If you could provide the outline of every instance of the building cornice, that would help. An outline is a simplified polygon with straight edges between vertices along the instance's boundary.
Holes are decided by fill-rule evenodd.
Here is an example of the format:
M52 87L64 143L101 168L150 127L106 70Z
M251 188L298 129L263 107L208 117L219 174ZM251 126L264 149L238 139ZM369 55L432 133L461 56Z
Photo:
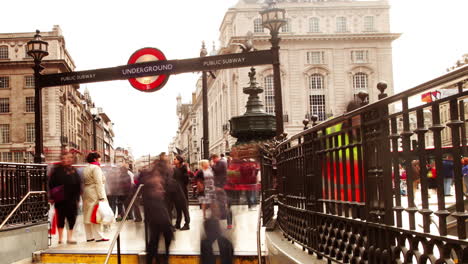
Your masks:
M393 41L397 39L401 36L401 33L375 33L371 34L363 33L356 33L344 34L339 33L335 34L309 34L305 35L289 34L280 34L281 40L282 42L299 41L332 41L365 40L388 40ZM247 40L247 36L235 36L230 38L229 45L236 45L236 43L242 43ZM271 36L266 33L263 35L255 35L253 41L256 42L269 42Z

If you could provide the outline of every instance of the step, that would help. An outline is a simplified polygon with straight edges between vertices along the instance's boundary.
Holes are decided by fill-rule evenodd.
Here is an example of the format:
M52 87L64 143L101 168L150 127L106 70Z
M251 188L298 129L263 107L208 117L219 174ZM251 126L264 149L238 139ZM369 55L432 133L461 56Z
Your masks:
M76 264L80 263L97 264L103 264L107 255L103 253L50 253L44 252L36 257L36 263L49 264L70 263ZM176 255L170 255L169 259L169 263L174 264L200 264L200 256L195 254L178 254ZM123 254L121 256L121 264L134 264L138 263L145 264L145 252L137 253ZM251 255L235 255L233 262L235 264L258 264L258 257ZM113 264L117 262L117 254L112 254L109 263ZM219 256L217 262L220 262Z

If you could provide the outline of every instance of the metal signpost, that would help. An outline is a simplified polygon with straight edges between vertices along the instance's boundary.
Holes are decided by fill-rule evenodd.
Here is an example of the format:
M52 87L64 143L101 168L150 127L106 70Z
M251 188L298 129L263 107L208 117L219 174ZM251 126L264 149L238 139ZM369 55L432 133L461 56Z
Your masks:
M274 64L274 52L270 50L255 51L243 53L212 56L180 60L167 60L163 53L159 50L154 48L144 48L137 51L130 57L128 65L114 67L83 71L52 74L36 75L38 79L38 84L41 88L55 86L97 82L105 81L129 79L130 84L139 91L148 92L152 92L160 90L167 82L169 75L187 72L203 72L203 87L204 91L203 101L204 117L203 158L208 159L209 155L208 126L207 99L207 72L214 70L244 67L269 64Z
M150 92L156 91L163 87L167 81L170 76L166 74L161 75L151 76L136 78L130 78L129 81L131 85L139 91ZM144 49L137 50L130 58L128 62L129 66L131 64L143 62L163 60L167 60L165 56L159 49L153 48L142 48Z
M223 69L245 67L259 65L273 64L273 56L271 50L264 50L260 51L254 51L245 53L221 55L179 60L162 60L137 63L114 67L83 71L39 75L39 80L42 87L47 87L96 82L137 78L160 75L165 75L178 74L188 72L199 72ZM156 91L163 87L166 82L162 82L153 89L143 89L147 92Z

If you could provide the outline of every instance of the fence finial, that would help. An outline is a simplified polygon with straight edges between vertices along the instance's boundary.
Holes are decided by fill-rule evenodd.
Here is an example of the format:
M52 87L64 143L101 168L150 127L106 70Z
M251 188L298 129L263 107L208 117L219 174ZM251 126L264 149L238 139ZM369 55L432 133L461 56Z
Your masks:
M307 118L303 120L304 129L305 131L308 127L309 121Z
M368 99L369 95L367 91L359 91L359 93L357 94L361 101L361 106L363 106L367 104L368 104Z
M316 115L312 115L311 114L310 119L312 122L312 126L314 126L318 123L316 123L318 119L318 116Z
M384 98L387 97L387 94L383 92L387 89L387 83L384 81L382 81L377 84L377 89L381 92L378 96L378 98L379 100Z

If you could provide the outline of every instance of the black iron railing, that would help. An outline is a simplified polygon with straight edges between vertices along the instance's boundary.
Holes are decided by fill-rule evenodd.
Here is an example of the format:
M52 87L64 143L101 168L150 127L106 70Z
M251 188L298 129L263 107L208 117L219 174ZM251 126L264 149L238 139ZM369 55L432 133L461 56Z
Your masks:
M468 214L464 196L461 157L467 156L466 111L468 68L467 66L394 96L386 97L382 83L378 101L316 125L278 145L275 151L264 151L264 157L269 155L276 161L276 178L264 179L275 175L275 166L262 165L262 183L278 181L278 210L277 221L285 236L321 258L340 263L468 263L468 242L466 232ZM445 196L444 191L444 173L451 170L451 162L453 166L454 196ZM431 96L430 102L421 103L421 95L427 92L451 88L451 96ZM273 204L263 203L263 211L273 211ZM276 195L263 190L264 201ZM437 178L428 178L435 173Z
M46 173L47 169L46 165L36 164L12 163L0 163L0 223L4 220L28 192L35 191L46 191L47 181ZM48 213L49 207L46 193L32 193L27 199L17 210L6 224L5 229L22 225L37 223L45 223L48 219Z

